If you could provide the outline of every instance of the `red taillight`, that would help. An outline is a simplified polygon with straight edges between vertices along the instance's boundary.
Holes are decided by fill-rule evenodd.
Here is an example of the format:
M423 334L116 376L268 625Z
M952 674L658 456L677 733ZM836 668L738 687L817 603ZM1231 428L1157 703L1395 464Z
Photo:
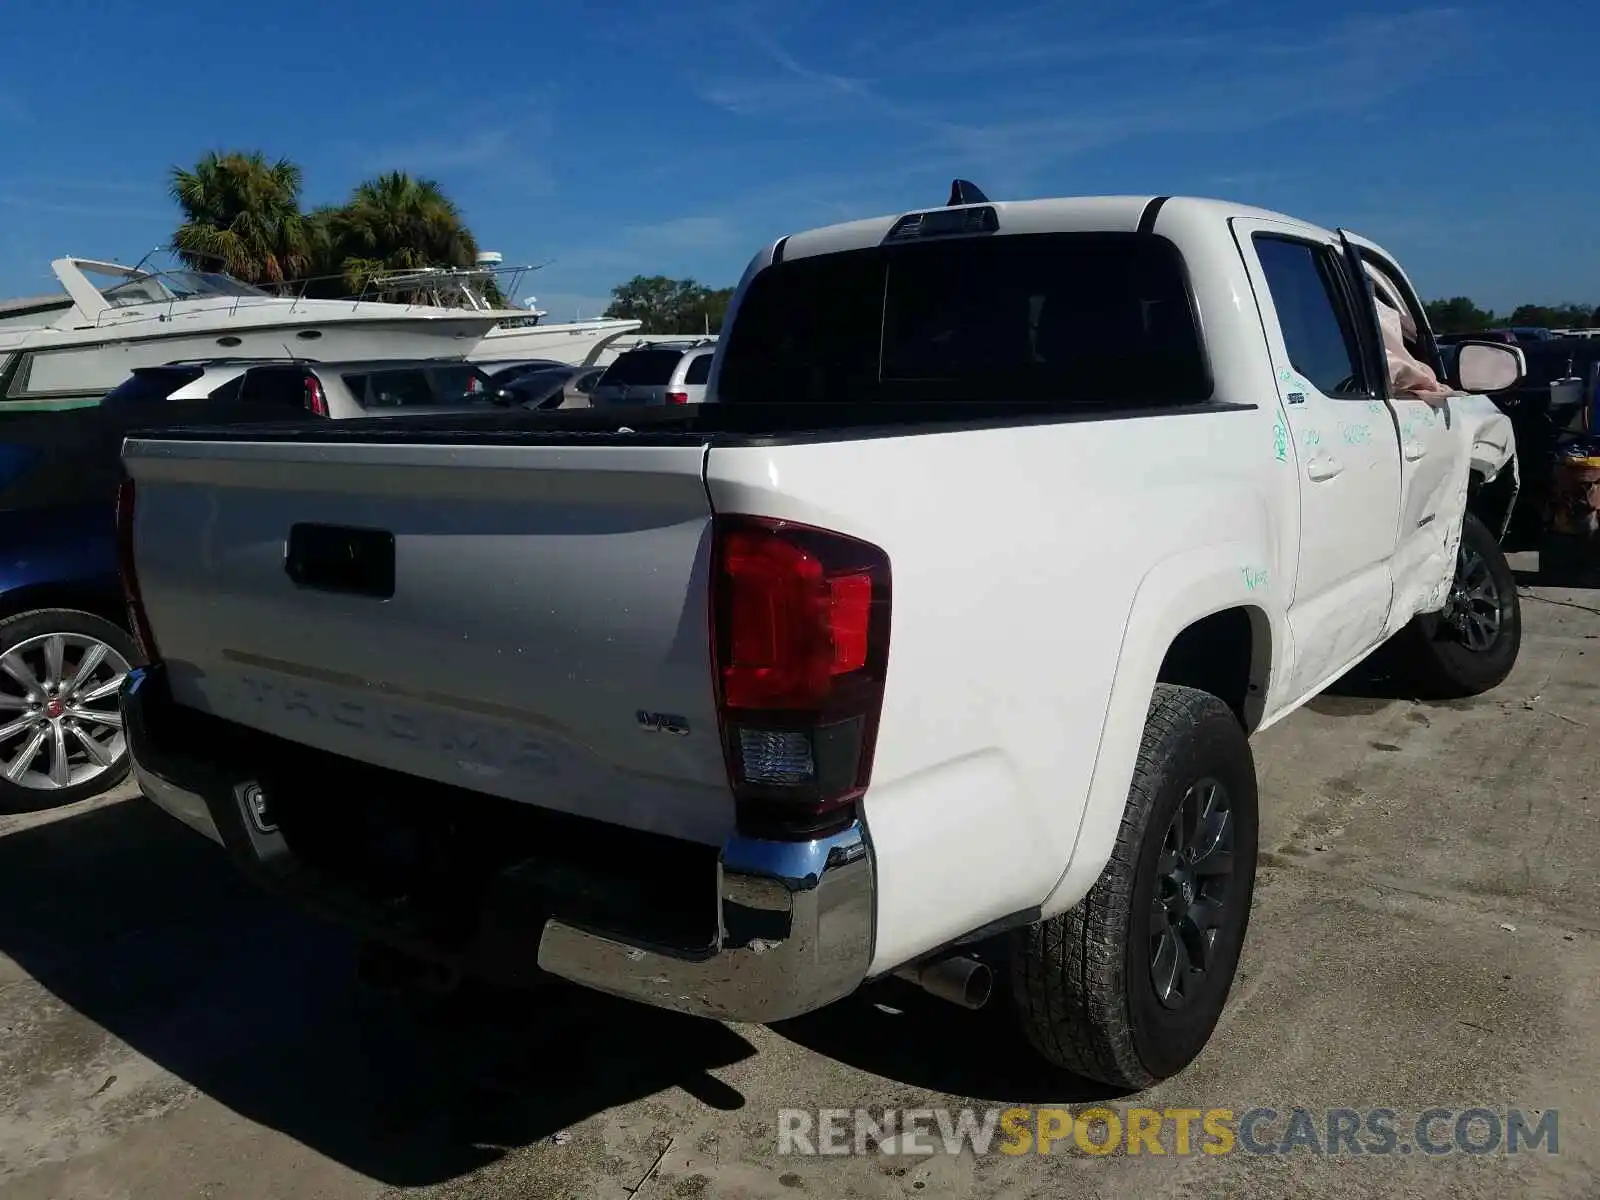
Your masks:
M666 392L666 403L670 405L686 405L690 402L687 392L674 390L670 390Z
M135 567L134 540L135 487L132 480L124 478L119 484L116 499L116 526L120 580L128 613L130 630L146 662L156 662L157 648L143 604Z
M765 518L720 515L714 519L712 614L713 660L725 754L743 829L787 836L812 836L851 819L853 805L869 784L887 662L890 612L890 571L887 556L876 546L836 533Z
M315 375L309 374L304 378L304 403L306 408L315 415L325 417L329 415L328 407L324 391L319 379Z

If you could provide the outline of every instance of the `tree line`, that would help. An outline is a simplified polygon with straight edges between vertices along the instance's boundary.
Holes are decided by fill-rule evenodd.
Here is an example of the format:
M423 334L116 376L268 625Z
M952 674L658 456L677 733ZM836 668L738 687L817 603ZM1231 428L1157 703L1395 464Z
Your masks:
M1587 328L1600 327L1600 306L1575 303L1552 305L1523 304L1516 307L1508 314L1497 314L1493 310L1479 308L1469 297L1431 300L1424 305L1431 325L1436 333L1469 333L1495 328L1518 327L1551 328Z
M612 289L611 302L603 315L642 320L642 333L671 333L698 334L719 331L734 288L709 288L694 280L640 275ZM1425 308L1431 325L1436 333L1465 333L1505 327L1575 328L1600 327L1600 306L1576 303L1553 305L1522 304L1505 314L1479 307L1468 297L1426 301Z
M640 333L715 334L719 332L734 288L709 288L691 279L671 279L661 275L647 276L640 275L612 289L610 303L604 313L604 317L636 319L642 321Z
M171 167L169 188L183 218L171 238L171 249L184 264L196 270L221 271L253 285L323 298L357 295L381 272L475 266L479 245L460 210L436 181L396 170L357 183L343 204L304 208L302 200L303 170L287 158L271 160L261 151L211 151L191 167ZM719 331L733 288L709 288L692 280L640 275L614 288L606 315L641 319L643 333L714 333ZM491 279L484 289L491 304L507 303Z
M169 189L183 216L170 244L178 258L193 269L221 271L252 284L326 297L358 294L378 272L433 267L474 266L479 248L459 209L435 181L395 170L357 183L344 204L302 208L302 168L286 158L270 162L262 152L213 152L206 153L192 168L172 167Z

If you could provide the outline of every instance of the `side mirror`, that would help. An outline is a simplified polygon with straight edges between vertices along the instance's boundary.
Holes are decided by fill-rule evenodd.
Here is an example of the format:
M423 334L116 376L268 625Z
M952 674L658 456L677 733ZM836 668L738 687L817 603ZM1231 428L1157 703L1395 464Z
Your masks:
M1500 392L1515 386L1526 374L1526 359L1520 347L1489 341L1462 341L1456 349L1452 382L1461 391L1476 394Z

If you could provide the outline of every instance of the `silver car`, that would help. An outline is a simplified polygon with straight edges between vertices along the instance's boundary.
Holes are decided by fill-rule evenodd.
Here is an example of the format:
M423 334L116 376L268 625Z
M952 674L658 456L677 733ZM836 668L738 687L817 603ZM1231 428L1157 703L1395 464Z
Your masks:
M621 354L605 371L591 393L590 404L595 407L701 403L703 399L716 344L714 339L687 339L682 342L658 342L641 344Z

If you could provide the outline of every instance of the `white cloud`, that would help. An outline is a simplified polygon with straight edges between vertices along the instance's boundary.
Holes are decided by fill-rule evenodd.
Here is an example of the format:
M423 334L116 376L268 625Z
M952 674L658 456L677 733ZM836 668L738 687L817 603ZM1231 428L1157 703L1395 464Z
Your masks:
M1150 37L1075 31L1073 37L1051 36L1050 17L1071 12L1052 5L1006 14L984 14L981 20L929 33L890 30L858 41L850 49L863 56L870 50L884 70L893 71L896 87L804 63L766 32L744 27L745 39L777 69L699 85L701 98L744 116L793 123L889 121L924 139L906 150L973 168L985 167L1020 177L1077 154L1146 135L1236 133L1316 113L1366 111L1403 89L1420 86L1464 39L1466 25L1458 9L1432 8L1345 21L1291 43L1272 30L1174 32ZM1154 56L1181 58L1185 71L1120 73L1113 88L1071 67ZM946 101L932 81L954 71L991 71L994 91L963 89ZM1062 72L1030 71L1026 88L1002 69L1052 60L1062 64Z

